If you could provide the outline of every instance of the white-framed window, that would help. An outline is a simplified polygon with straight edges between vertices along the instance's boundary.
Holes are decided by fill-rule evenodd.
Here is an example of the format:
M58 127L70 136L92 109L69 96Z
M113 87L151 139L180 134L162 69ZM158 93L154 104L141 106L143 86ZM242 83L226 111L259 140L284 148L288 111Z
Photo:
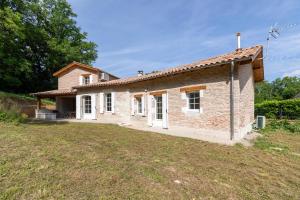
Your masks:
M138 114L142 114L143 113L143 109L142 102L143 104L142 100L142 97L135 97L136 103L136 109Z
M188 107L189 110L200 110L200 92L198 91L192 91L194 92L189 92L187 93Z
M90 84L90 76L84 76L83 79L83 84L85 85Z
M91 96L84 96L84 113L89 114L92 112L91 107L92 109L91 100Z
M106 93L105 96L105 104L106 110L107 112L111 112L112 110L112 94L110 93Z

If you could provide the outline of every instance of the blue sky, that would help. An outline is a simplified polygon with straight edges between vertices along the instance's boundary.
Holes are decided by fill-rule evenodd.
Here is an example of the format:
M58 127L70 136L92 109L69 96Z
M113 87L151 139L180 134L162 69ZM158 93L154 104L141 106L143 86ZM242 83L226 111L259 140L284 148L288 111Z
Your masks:
M265 79L270 80L287 75L300 75L300 0L294 0L243 0L228 1L204 0L68 0L77 16L77 21L82 30L88 33L88 39L98 44L98 59L92 64L121 77L134 76L139 69L148 72L155 70L159 70L225 53L234 50L236 46L235 32L242 32L241 42L242 47L260 44L266 45L266 39L270 26L277 23L281 34L278 39L271 39L269 46L269 55L265 60Z

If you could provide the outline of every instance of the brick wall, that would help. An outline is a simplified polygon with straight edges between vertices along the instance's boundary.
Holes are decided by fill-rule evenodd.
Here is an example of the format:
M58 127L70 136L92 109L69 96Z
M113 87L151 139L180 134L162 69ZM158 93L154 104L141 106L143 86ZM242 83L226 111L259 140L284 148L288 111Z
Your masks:
M151 91L166 90L168 94L168 121L169 127L182 127L206 130L213 130L216 134L221 133L226 133L228 138L230 134L230 91L229 66L218 66L220 67L210 68L204 70L184 73L179 75L151 80L124 86L113 87L109 88L79 89L78 94L97 93L96 103L97 111L97 121L107 123L129 123L142 126L147 126L147 96ZM242 128L246 126L254 120L254 83L251 63L243 66L236 67L234 74L234 98L235 130L238 138ZM183 111L182 107L186 106L186 100L182 99L181 95L180 88L193 85L205 85L204 95L200 100L200 104L203 109L203 113L192 113ZM115 91L115 114L109 113L99 114L99 92L111 92ZM131 98L136 94L145 94L145 100L146 116L135 115L131 117Z
M244 130L240 130L243 132L240 134L244 135L247 131L249 131L251 125L254 120L254 105L255 85L253 76L253 72L251 64L246 64L248 65L243 65L239 67L239 75L240 95L240 99L239 97L240 105L239 109L240 111L239 117L240 119L240 123L239 125L240 129L246 129Z
M58 78L58 89L70 89L74 86L78 86L80 84L79 79L80 75L85 74L92 74L93 76L93 83L99 82L98 81L98 77L99 79L98 73L93 73L89 71L84 70L79 68L72 69L74 70L69 71Z

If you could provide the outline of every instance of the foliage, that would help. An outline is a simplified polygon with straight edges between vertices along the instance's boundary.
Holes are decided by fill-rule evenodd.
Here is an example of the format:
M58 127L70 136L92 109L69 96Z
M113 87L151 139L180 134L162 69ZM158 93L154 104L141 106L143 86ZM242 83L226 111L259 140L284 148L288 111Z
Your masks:
M0 101L0 121L6 122L10 122L21 123L26 121L27 117L25 114L21 114L20 111L17 106L12 106L8 107L3 104L1 100Z
M25 122L28 117L24 114L22 114L15 112L11 111L7 112L4 112L0 110L0 121L4 122L8 122L21 123Z
M256 115L264 115L269 118L281 118L296 119L300 119L300 99L291 99L287 100L282 100L280 101L276 100L266 101L262 103L256 104L255 105L255 111Z
M27 115L22 112L24 112L28 114L26 111L26 107L28 112L28 107L29 105L29 108L34 109L34 107L30 107L31 105L36 105L36 99L27 95L10 93L0 91L0 121L11 122L24 122L28 117ZM55 102L49 100L43 99L41 104L48 105L53 105L54 103ZM34 113L34 110L31 111Z
M300 134L300 121L298 121L292 122L285 119L286 120L271 120L269 124L267 126L265 131L283 130L288 131L286 132Z
M290 147L289 149L288 144L290 144L290 140L287 141L287 144L282 143L281 138L283 137L287 137L287 135L291 135L289 136L292 137L300 136L300 121L298 120L275 120L273 119L268 122L265 129L260 130L260 133L263 135L255 140L255 147L259 148L260 149L269 151L274 152L285 153L285 154L290 152ZM271 137L279 137L276 141L272 141Z
M296 77L286 77L282 78L278 78L272 82L269 82L265 81L256 85L255 92L255 101L256 103L260 103L267 100L282 100L289 99L295 97L299 92L300 94L300 78Z
M0 5L0 90L19 92L31 92L39 90L52 89L56 85L56 81L51 74L72 61L77 61L89 64L96 59L97 55L95 43L87 41L87 34L81 31L77 25L75 20L76 14L72 11L71 7L66 0L46 0L42 1L36 0L31 1L27 0L22 1L16 0L1 0Z

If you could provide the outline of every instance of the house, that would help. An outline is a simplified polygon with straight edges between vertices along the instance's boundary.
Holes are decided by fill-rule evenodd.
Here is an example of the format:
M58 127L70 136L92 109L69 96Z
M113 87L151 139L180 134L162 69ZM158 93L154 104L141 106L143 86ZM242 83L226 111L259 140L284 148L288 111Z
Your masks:
M263 46L255 46L248 48L239 48L232 52L196 62L171 68L158 72L147 74L140 72L137 76L126 78L119 78L100 69L76 62L71 63L54 74L58 79L58 90L33 93L39 99L43 98L56 97L57 117L73 117L79 120L89 120L101 123L127 124L134 128L140 128L175 135L223 143L233 143L240 140L251 130L254 119L254 83L264 80L263 51Z

